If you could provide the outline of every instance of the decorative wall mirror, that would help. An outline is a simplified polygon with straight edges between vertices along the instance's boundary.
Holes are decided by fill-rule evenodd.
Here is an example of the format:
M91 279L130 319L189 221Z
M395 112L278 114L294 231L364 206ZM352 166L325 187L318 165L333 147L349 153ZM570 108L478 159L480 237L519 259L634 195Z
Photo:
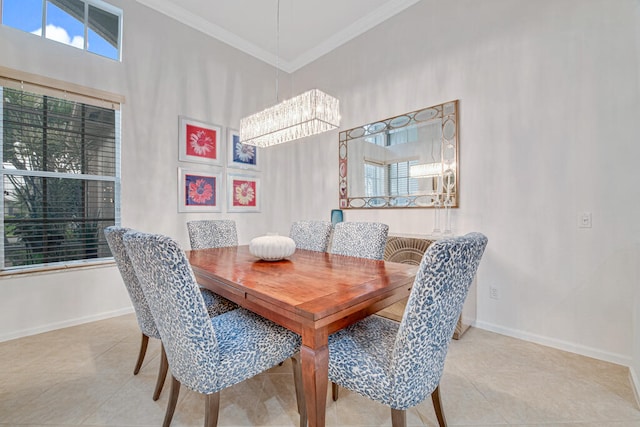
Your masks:
M362 208L411 208L458 207L458 183L459 179L458 152L458 99L354 128L339 133L339 205L341 209Z

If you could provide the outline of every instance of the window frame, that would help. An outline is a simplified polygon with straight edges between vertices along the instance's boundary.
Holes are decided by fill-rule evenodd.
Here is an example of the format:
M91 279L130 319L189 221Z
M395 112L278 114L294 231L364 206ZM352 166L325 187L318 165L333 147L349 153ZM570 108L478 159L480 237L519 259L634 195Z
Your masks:
M15 70L0 66L0 86L74 101L103 108L113 109L116 116L115 149L114 157L115 167L114 176L93 175L71 176L67 173L60 173L44 171L25 171L13 169L6 173L3 165L0 190L4 191L4 175L26 175L30 176L81 179L87 181L97 180L114 182L114 207L115 225L121 225L120 213L121 209L121 114L120 109L125 100L123 96L99 90ZM113 257L92 258L9 267L4 267L4 242L0 246L0 277L10 275L48 271L62 270L73 268L93 266L113 262ZM3 237L5 232L4 209L4 195L0 200L0 227ZM4 137L4 102L0 102L0 138ZM4 154L0 145L0 162L3 162Z
M122 60L123 13L123 10L112 5L102 0L78 0L84 4L83 18L81 22L83 26L83 51L90 53L109 59L121 62ZM95 52L88 49L89 37L89 13L90 5L102 11L118 17L117 51L115 59ZM56 41L47 37L46 31L47 23L47 3L51 0L42 0L41 23L42 32L39 36L43 39ZM4 0L0 0L0 23L3 23L3 7ZM2 25L24 31L24 30L3 24ZM37 34L26 32L37 36ZM55 3L51 3L55 6L58 7ZM60 43L64 45L66 43Z

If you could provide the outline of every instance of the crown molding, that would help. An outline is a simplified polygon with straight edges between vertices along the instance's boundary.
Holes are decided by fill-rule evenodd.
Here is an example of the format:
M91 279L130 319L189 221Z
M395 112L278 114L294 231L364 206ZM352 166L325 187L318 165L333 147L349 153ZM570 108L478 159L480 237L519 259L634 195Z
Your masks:
M292 73L374 27L393 16L420 1L421 0L393 0L370 12L316 46L312 46L291 61L286 61L270 52L257 46L249 41L204 19L200 16L192 13L180 6L176 2L168 0L136 0L140 3L165 15L256 58L288 73Z
M300 55L294 60L289 63L293 72L305 66L333 50L366 32L381 23L411 6L419 2L421 0L394 0L386 3L382 6L372 11L318 45L311 48Z

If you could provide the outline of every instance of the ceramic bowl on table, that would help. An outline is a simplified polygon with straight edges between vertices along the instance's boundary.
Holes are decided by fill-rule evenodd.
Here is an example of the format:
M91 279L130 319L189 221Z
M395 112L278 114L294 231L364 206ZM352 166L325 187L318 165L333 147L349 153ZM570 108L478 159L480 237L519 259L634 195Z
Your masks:
M290 256L294 253L296 248L295 243L291 238L285 236L273 235L267 235L254 238L250 241L249 250L252 255L262 260L269 261L278 261Z

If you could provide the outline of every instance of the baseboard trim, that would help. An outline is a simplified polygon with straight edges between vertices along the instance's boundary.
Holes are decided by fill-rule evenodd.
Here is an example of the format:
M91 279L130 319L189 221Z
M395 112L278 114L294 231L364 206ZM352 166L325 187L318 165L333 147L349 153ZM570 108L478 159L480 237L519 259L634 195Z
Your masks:
M133 307L100 313L95 315L72 319L54 323L39 326L35 328L24 329L0 336L0 342L2 342L25 337L51 331L64 328L106 319L132 313L134 312Z
M634 369L635 368L630 367L629 369L630 381L632 386L638 407L640 407L640 380L637 375Z
M528 333L518 330L503 327L486 322L476 321L471 325L478 328L535 343L589 357L625 366L630 367L632 363L632 357L604 351L594 348L565 341Z

